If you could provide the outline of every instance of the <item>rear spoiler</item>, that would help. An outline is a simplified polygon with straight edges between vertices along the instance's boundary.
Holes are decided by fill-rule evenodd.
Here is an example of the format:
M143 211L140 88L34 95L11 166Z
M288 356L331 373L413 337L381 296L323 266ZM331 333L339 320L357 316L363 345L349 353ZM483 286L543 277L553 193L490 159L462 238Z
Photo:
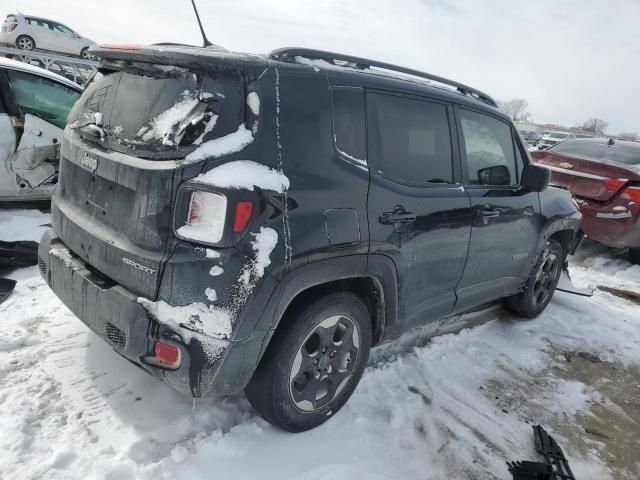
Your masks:
M250 69L263 70L268 67L268 61L262 56L227 51L219 48L209 48L173 44L169 45L96 45L91 47L89 52L99 58L98 68L110 68L114 62L139 62L201 70L217 69L244 70Z

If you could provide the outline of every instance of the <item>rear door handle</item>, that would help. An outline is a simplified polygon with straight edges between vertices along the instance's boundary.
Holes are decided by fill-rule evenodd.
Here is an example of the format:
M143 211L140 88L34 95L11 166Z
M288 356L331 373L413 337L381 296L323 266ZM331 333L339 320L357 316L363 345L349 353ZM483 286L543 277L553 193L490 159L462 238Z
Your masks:
M392 212L386 212L381 214L378 221L382 224L390 224L411 223L415 221L417 217L415 214L407 212L399 212L396 211Z
M482 218L492 218L500 216L500 211L496 209L488 209L486 208L481 211Z

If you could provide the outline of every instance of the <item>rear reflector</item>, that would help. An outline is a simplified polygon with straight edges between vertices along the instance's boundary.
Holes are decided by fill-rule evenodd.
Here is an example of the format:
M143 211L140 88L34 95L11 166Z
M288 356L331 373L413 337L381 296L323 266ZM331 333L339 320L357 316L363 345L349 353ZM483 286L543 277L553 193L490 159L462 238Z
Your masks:
M628 187L622 192L622 197L628 200L640 203L640 187Z
M154 347L154 359L160 364L169 368L174 369L179 367L181 362L181 351L177 346L157 340Z
M244 231L253 213L253 203L249 201L241 201L236 204L234 222L233 231L237 233Z
M616 192L621 189L620 188L626 184L628 180L626 179L606 179L602 182L604 182L606 188L610 191Z

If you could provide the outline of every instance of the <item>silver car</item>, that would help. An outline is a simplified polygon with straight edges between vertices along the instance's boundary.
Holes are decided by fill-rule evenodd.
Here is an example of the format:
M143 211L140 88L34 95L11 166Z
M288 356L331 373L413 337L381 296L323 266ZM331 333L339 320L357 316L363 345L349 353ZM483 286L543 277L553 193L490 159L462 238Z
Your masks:
M88 48L96 43L84 37L68 27L56 21L38 17L20 14L9 14L4 21L0 34L0 44L12 46L25 50L32 50L37 49L73 55L92 60L92 56L88 53Z
M57 181L60 147L67 118L70 110L82 92L82 87L60 76L35 66L0 57L0 105L4 105L0 112L0 202L36 201L49 199Z

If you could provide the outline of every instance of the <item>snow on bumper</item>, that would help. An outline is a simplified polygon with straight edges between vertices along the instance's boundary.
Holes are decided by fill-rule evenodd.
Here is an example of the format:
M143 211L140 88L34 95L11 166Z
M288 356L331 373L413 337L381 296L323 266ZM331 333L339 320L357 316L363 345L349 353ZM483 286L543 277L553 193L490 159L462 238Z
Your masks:
M241 356L243 348L249 342L235 342L192 332L188 336L181 326L158 322L139 300L137 295L107 278L90 271L82 260L74 256L50 228L43 236L38 251L40 271L48 285L67 307L98 336L109 343L115 351L160 380L166 383L179 392L197 397L210 393L227 394L235 393L239 388L232 383L218 378L222 365L233 347L239 347L232 357ZM165 369L153 364L152 357L156 338L169 342L179 347L181 351L182 362L176 370Z

